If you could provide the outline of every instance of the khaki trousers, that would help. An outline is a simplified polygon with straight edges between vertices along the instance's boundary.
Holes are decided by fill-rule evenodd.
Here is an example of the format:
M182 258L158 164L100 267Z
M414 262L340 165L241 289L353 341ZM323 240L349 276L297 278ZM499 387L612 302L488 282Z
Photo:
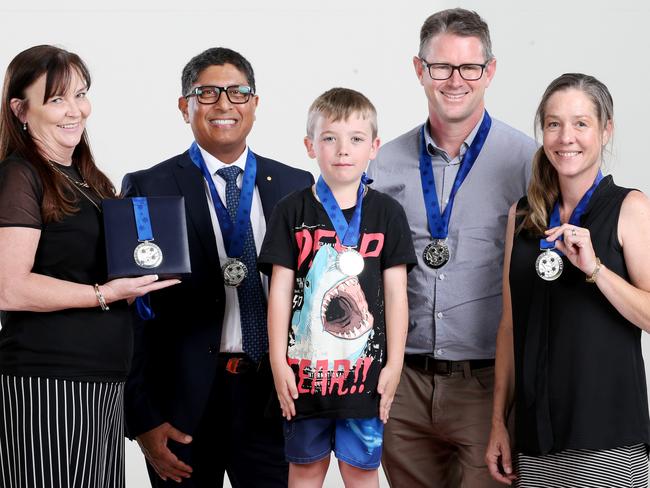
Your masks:
M494 367L474 370L468 378L462 371L447 376L435 375L405 365L385 429L382 464L391 488L406 488L432 487L441 488L489 488L502 486L491 478L484 461L485 452L490 433L494 375Z

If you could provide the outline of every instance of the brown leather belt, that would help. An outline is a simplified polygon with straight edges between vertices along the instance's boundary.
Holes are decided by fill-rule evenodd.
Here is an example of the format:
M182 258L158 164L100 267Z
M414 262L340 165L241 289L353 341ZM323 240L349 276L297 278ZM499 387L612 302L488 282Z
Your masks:
M404 362L409 366L432 374L449 376L454 373L472 371L485 368L493 367L495 363L494 359L485 359L457 361L443 360L437 359L424 355L411 354L405 356Z

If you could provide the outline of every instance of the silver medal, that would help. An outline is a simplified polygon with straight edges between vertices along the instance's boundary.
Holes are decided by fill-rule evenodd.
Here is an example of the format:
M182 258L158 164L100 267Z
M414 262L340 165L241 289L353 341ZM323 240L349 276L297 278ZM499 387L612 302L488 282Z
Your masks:
M449 248L444 240L438 239L428 244L423 251L423 258L426 265L431 268L437 269L445 265L449 261L450 255Z
M222 267L222 271L224 282L226 286L235 287L239 286L243 282L247 275L248 271L246 265L240 260L233 258L229 258L226 263Z
M364 260L361 254L354 249L348 248L338 254L336 261L337 268L346 275L351 276L357 276L364 270Z
M151 241L144 241L139 243L134 250L133 256L136 264L141 268L150 269L157 268L163 262L163 253L159 246Z
M539 277L547 281L553 281L561 276L563 269L563 261L560 255L552 249L546 249L536 258L535 267L536 271Z

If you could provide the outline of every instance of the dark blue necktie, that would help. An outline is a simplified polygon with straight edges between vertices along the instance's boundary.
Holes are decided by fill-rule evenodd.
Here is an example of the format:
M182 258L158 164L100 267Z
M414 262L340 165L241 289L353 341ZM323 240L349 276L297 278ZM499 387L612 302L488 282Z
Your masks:
M247 277L237 288L241 322L243 350L253 361L258 362L268 350L268 342L266 312L266 300L257 266L257 255L252 227L249 219L242 255L231 257L240 259L245 265L248 271ZM240 197L240 190L237 185L237 177L243 171L237 166L233 165L218 170L217 174L226 181L226 206L231 219L235 220Z

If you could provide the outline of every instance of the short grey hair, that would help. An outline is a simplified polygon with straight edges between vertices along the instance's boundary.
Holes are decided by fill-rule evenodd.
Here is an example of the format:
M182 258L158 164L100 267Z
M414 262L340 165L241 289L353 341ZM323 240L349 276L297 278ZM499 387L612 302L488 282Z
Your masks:
M424 58L429 41L440 34L447 33L453 34L464 37L477 37L481 42L486 63L494 58L488 25L476 12L460 8L455 8L438 12L427 18L421 28L420 37L419 57Z

